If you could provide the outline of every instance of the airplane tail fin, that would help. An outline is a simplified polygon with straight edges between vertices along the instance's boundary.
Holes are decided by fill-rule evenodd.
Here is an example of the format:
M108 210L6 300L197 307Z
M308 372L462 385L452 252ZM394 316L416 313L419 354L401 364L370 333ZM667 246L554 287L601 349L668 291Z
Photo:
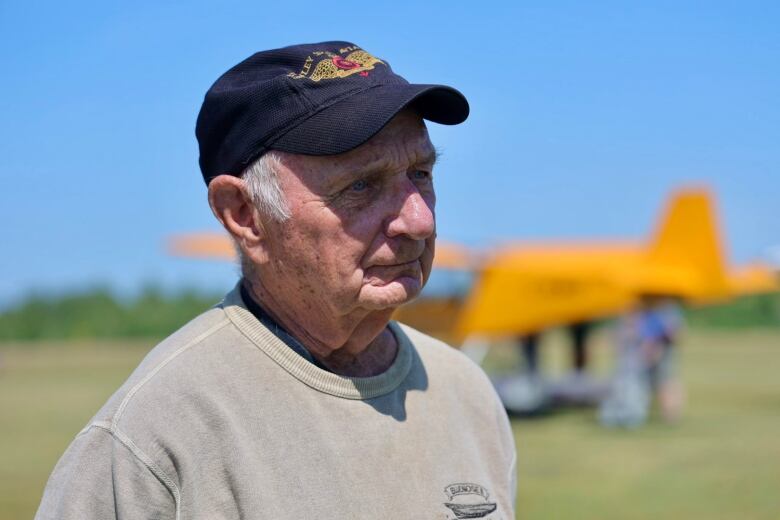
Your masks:
M684 188L674 192L668 202L646 251L648 291L663 293L667 287L671 295L681 293L694 299L718 298L728 292L727 269L720 232L711 193L705 188Z

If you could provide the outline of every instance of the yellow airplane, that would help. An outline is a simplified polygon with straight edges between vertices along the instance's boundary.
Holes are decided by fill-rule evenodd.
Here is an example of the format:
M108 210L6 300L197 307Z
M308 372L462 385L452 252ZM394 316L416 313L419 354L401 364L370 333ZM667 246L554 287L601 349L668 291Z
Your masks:
M438 243L433 267L439 271L472 273L474 286L462 293L422 297L399 309L394 318L457 345L470 336L492 338L533 334L556 326L586 322L618 315L634 307L642 295L659 295L678 298L693 305L719 302L740 295L779 290L776 274L766 265L757 263L731 270L726 260L711 193L704 188L686 188L673 193L652 236L645 242L589 241L525 243L503 246L487 252L476 251L454 244ZM174 254L193 257L235 259L235 253L229 239L222 234L200 234L176 236L168 248Z
M399 309L397 319L431 330L424 324L432 322L434 331L457 344L471 335L489 338L534 334L556 326L588 322L617 315L635 307L642 295L659 295L678 298L692 305L717 303L735 296L779 290L777 276L768 266L756 263L733 270L727 266L711 193L704 188L686 188L673 193L651 238L647 242L586 241L563 243L548 242L515 244L502 247L475 260L474 256L463 262L463 266L479 265L474 286L462 302L450 300L431 301L419 300ZM452 314L447 320L431 318L444 313Z

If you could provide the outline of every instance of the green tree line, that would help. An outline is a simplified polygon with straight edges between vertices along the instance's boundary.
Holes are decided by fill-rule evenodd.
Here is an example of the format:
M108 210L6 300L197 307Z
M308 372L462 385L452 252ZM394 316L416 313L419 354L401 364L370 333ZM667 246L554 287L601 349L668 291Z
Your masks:
M756 327L769 328L780 327L780 293L752 295L738 298L723 304L692 308L687 311L687 319L690 326L696 327L719 328L749 328Z
M0 314L0 340L31 340L54 339L161 337L166 336L202 312L220 301L221 296L205 294L192 290L185 290L169 295L154 287L148 287L133 298L119 298L111 291L104 288L54 297L31 295L15 306Z
M31 295L15 306L0 314L0 340L30 340L59 339L164 337L219 301L221 296L187 290L171 294L149 286L135 298L125 299L118 297L109 289L95 289L85 292L52 297ZM691 327L721 328L780 327L780 293L744 297L719 305L687 309L687 321Z

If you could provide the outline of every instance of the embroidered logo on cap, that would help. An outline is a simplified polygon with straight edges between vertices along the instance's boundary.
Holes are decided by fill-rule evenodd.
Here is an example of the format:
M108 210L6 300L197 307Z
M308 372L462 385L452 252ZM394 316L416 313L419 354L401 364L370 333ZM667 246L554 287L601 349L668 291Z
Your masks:
M289 73L288 76L294 79L307 78L316 82L325 79L331 79L344 78L356 74L363 76L368 76L370 71L378 64L386 65L382 61L356 46L339 49L339 53L328 51L314 51L307 57L299 74Z

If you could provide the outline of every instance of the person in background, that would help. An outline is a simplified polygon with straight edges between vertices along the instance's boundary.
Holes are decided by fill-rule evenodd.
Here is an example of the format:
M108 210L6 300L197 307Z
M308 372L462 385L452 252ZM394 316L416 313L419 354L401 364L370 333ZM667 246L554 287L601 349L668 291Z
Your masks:
M677 345L683 322L680 308L675 299L667 296L647 294L640 297L637 310L623 317L618 324L616 365L615 374L609 393L599 407L599 420L606 426L639 427L647 420L652 402L656 396L662 419L668 422L679 421L684 405L684 392L677 373Z

